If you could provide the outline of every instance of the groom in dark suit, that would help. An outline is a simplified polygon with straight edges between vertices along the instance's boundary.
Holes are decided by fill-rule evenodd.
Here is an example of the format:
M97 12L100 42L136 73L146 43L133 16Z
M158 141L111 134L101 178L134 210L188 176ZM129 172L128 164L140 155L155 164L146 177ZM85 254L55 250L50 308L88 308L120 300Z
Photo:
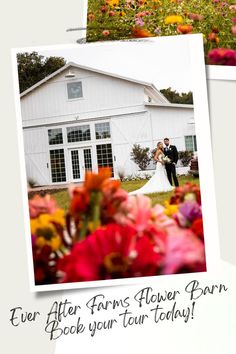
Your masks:
M170 163L166 163L165 166L167 174L168 179L171 185L172 185L172 177L176 187L180 185L179 184L176 174L176 164L178 160L178 152L176 146L172 145L169 144L169 138L165 138L164 141L165 146L164 149L164 155L168 157L171 161Z

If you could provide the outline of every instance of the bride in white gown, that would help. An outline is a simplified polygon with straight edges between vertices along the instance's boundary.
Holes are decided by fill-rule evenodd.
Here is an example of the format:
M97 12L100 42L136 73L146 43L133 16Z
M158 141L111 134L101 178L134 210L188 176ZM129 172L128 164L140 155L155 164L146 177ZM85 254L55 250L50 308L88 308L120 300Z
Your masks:
M147 183L142 187L136 190L129 193L130 195L141 194L147 194L165 192L171 191L174 189L169 182L166 171L165 166L165 162L164 160L165 156L163 152L163 146L162 142L158 142L157 147L156 153L155 154L154 159L156 162L156 168L155 173Z

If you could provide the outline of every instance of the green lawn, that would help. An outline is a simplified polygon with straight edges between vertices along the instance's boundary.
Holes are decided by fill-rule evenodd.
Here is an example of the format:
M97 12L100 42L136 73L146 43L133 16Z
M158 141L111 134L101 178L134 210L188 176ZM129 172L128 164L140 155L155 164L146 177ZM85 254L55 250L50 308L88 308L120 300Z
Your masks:
M65 190L59 190L61 191L50 193L54 196L58 203L60 207L66 210L68 209L69 200L67 191ZM158 203L159 204L163 204L165 200L168 200L173 193L174 192L168 192L164 193L156 193L147 195L151 198L153 206L154 205ZM129 192L130 192L139 188L143 186L146 182L146 180L141 180L143 181L132 181L124 182L121 184L123 189ZM181 186L187 182L191 182L197 184L199 184L199 180L198 178L194 178L190 176L182 176L184 177L179 177L179 182Z

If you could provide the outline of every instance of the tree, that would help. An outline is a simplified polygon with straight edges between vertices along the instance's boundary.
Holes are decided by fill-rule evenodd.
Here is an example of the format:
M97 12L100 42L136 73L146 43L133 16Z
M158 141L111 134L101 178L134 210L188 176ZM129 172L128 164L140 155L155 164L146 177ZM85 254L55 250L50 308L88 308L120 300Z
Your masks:
M184 104L193 104L193 95L191 91L190 91L187 93L179 93L175 91L177 90L173 90L170 87L166 89L161 89L160 91L171 103Z
M30 53L26 52L17 54L18 73L19 77L19 82L20 92L24 91L46 77L54 72L59 69L66 64L65 58L52 56L50 57L45 57L41 55L34 51Z
M138 165L141 170L145 170L150 162L151 160L149 149L148 147L144 148L143 148L138 144L134 144L131 151L131 160L132 160Z

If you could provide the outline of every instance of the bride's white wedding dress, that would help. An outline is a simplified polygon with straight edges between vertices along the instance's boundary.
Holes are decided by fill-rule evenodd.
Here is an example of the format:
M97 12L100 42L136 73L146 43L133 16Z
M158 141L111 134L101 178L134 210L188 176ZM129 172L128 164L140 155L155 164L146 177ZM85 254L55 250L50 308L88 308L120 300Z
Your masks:
M168 192L173 190L174 188L169 182L166 171L165 167L159 160L158 162L157 160L155 173L147 183L142 187L136 190L129 193L129 195L143 194L147 194L164 192ZM158 160L162 159L164 157L164 153L163 155L159 155Z

